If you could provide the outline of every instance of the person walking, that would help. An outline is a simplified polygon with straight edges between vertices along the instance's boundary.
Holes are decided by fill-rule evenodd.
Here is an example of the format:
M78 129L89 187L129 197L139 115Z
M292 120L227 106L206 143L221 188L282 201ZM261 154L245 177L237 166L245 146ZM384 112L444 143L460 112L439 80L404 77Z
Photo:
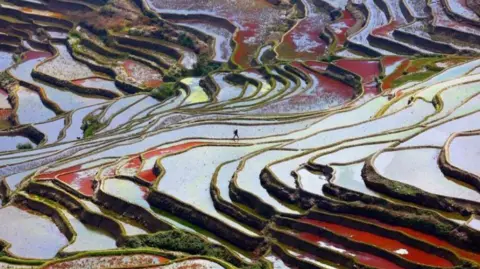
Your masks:
M239 139L238 130L239 129L235 129L233 133L234 134L233 139L233 141L239 141L240 137Z

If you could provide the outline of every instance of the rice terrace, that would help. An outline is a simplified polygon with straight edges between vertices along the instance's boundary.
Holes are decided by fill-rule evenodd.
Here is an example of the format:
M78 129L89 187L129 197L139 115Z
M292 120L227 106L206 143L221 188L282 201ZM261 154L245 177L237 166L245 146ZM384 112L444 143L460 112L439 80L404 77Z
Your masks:
M170 269L265 269L314 268L399 269L480 268L480 0L0 0L0 269L133 268Z

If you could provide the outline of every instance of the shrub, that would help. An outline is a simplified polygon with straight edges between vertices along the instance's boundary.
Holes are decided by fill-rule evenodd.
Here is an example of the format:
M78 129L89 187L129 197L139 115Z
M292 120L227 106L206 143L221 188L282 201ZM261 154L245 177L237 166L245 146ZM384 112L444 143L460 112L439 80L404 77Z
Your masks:
M240 259L236 257L226 248L220 245L217 245L210 243L196 235L178 230L172 230L174 231L161 232L154 234L132 236L127 238L124 242L124 246L130 248L150 247L154 248L185 252L194 255L201 255L214 257L230 263L240 268L250 269L257 268L268 268L267 264L263 262L257 262L253 264L244 264Z
M16 146L17 149L20 150L29 149L33 149L33 147L30 143L26 142L28 143L18 143Z
M14 62L16 63L20 63L22 60L22 58L20 54L14 54L13 57Z
M5 72L0 72L0 88L8 88L9 85L15 82L15 80L9 73L4 71Z
M185 47L194 49L194 43L192 39L184 33L183 33L179 36L178 40L179 44Z
M84 138L87 138L93 136L95 132L102 128L105 124L99 121L98 117L92 116L87 116L84 121L81 127L81 128L83 131Z
M78 39L82 38L81 37L80 33L76 31L71 31L69 34L69 38Z
M211 62L208 63L204 64L197 64L194 69L193 74L195 76L203 76L207 75L212 72L220 68L222 64Z
M195 255L206 255L222 259L226 261L230 261L235 260L233 256L228 250L221 246L216 246L205 241L199 237L191 234L179 231L171 231L167 232L161 232L156 234L135 236L126 239L125 244L126 247L134 248L145 247L153 247L155 248L186 252Z
M150 93L151 96L161 101L162 101L171 97L175 95L176 91L176 83L172 82L169 82L162 84L160 87L153 89Z
M192 71L191 75L196 76L204 76L220 68L221 64L219 63L210 61L206 55L201 55L199 58L197 63Z

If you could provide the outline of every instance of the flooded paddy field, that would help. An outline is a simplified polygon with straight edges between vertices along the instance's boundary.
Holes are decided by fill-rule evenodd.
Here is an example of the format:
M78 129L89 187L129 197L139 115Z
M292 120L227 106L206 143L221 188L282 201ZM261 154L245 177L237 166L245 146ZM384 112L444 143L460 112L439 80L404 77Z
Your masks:
M346 1L320 0L199 0L0 1L0 268L229 268L329 268L480 268L480 171L477 166L480 155L480 63L479 57L480 15L475 1L463 0L402 1L386 0Z

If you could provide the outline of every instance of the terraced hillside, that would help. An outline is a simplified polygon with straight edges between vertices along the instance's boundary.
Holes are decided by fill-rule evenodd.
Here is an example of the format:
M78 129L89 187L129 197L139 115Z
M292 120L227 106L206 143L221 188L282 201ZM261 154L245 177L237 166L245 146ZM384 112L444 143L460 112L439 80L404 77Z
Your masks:
M468 0L196 0L0 0L0 268L321 268L480 268L480 105L480 14L477 2Z

